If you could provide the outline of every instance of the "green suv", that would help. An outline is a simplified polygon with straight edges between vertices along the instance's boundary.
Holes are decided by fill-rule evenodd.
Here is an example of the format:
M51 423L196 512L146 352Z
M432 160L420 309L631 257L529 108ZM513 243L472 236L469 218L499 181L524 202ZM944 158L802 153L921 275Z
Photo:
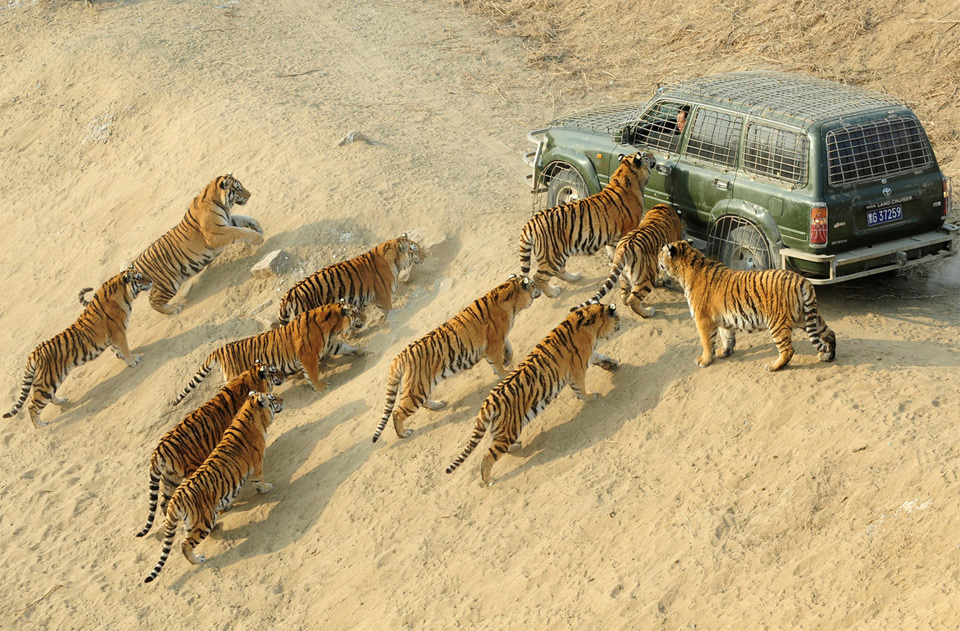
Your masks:
M645 191L645 204L669 203L679 210L690 238L709 255L736 269L785 268L800 272L816 284L827 284L916 265L954 254L958 228L946 222L950 201L950 180L942 174L920 122L903 101L884 94L804 76L766 71L723 73L661 87L649 102L608 106L559 119L527 135L538 147L524 157L534 170L528 177L541 207L554 206L601 191L617 167L621 156L648 150L656 156L656 166Z

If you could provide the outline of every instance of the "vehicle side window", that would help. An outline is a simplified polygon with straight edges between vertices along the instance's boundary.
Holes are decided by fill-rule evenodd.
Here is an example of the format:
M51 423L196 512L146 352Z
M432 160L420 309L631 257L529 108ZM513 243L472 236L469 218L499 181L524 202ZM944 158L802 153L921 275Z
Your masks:
M684 155L727 167L735 166L743 123L742 117L700 107L696 112Z
M780 129L757 123L750 123L747 128L743 156L743 169L748 172L789 184L801 186L806 183L808 164L808 140L806 136L797 132Z
M629 132L630 144L637 146L642 146L660 150L669 153L676 152L679 146L683 126L678 126L678 115L682 110L686 117L690 109L689 105L674 101L659 101L634 124Z

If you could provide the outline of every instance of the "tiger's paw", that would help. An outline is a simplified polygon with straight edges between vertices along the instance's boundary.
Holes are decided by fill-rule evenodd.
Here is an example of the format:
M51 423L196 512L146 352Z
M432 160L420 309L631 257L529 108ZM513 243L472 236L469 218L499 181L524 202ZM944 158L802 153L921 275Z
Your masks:
M543 293L547 296L551 298L557 298L561 292L561 288L550 285L546 285L543 290Z
M521 441L517 440L508 447L507 453L511 453L516 451L522 449L523 446Z
M835 351L828 351L826 352L822 352L818 353L819 361L824 362L830 362L834 361L836 355Z
M427 400L424 405L429 409L433 411L443 410L447 405L447 402L443 400Z
M716 355L717 358L725 358L730 356L733 352L732 348L728 349L724 348L720 348L722 349L717 350Z
M586 402L598 399L600 395L596 392L586 392L581 396L577 395L580 400Z
M133 358L132 362L128 363L129 368L130 367L134 367L138 365L142 358L142 354L138 354L133 357Z
M712 362L712 357L707 357L701 356L696 359L696 363L698 367L704 367L709 366Z
M257 488L258 494L265 494L269 492L275 487L270 483L263 483Z
M633 301L630 305L632 310L638 315L643 318L649 318L654 316L656 312L655 307L645 307L638 301Z
M568 272L565 272L557 277L567 282L571 283L579 281L583 276L580 274Z
M202 564L206 562L206 559L204 554L199 554L201 555L195 555L196 563L197 564Z
M605 357L596 364L601 368L607 371L613 371L617 369L620 364L616 359Z

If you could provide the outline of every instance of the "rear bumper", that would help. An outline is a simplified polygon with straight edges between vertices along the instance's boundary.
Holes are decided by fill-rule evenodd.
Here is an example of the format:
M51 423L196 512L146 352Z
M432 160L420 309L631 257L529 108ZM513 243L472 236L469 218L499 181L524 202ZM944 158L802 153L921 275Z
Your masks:
M792 265L793 260L815 263L820 273L812 275L804 274L815 285L832 284L893 270L901 270L956 254L956 240L960 227L946 223L938 230L902 238L833 255L822 255L786 248L779 251L782 268L789 269L798 267L809 268L809 265Z

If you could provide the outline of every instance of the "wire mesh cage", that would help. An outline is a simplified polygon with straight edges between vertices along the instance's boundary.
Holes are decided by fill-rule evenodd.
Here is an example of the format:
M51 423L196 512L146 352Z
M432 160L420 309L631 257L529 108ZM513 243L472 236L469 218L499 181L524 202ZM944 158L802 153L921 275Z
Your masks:
M706 255L733 269L742 270L763 270L775 267L771 250L766 238L757 226L744 218L733 216L727 216L718 220L712 228L707 245Z
M829 181L833 186L869 180L903 173L928 166L932 163L932 157L927 140L918 121L911 117L896 117L849 126L829 131L826 135Z
M589 193L586 183L578 171L570 165L565 163L554 163L548 166L540 173L538 181L533 189L532 215L542 210L587 197Z

